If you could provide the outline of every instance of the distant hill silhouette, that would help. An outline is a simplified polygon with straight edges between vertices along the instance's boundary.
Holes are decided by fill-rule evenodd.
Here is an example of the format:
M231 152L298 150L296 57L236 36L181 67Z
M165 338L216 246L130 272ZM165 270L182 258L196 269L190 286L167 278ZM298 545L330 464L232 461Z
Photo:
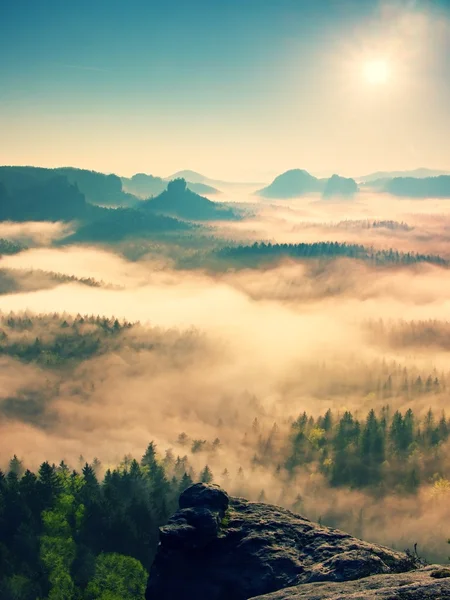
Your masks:
M384 179L385 180L400 177L425 178L434 177L442 175L449 175L450 173L447 171L424 168L418 168L413 170L399 171L384 171L376 172L363 176L354 178L359 182L369 183Z
M393 195L416 198L450 198L450 176L443 176L424 178L400 177L387 181L383 190Z
M197 172L190 170L181 170L164 179L168 181L176 179L184 179L188 182L206 184L210 184L213 180Z
M157 234L186 231L193 228L191 224L166 216L129 208L106 209L101 208L96 211L95 216L92 220L81 225L75 233L62 241L62 243L79 242L115 242L131 237L144 237Z
M386 177L388 178L382 178L366 182L360 182L359 185L360 189L363 189L374 192L384 192L386 185L393 179Z
M136 202L136 198L123 190L121 178L114 174L105 174L93 171L68 167L54 169L61 174L66 176L69 182L77 185L80 191L84 194L87 201L94 204L109 206L131 206Z
M147 198L152 195L156 195L165 189L166 183L162 178L143 173L138 173L129 178L121 177L122 184L124 190L141 198Z
M137 198L122 191L122 183L118 175L108 175L92 171L67 167L52 169L24 166L1 166L0 171L0 179L11 197L15 196L17 192L41 184L58 176L64 176L70 184L76 185L79 191L84 195L87 202L107 206L130 206L137 202Z
M307 171L299 169L292 169L276 177L270 185L256 192L257 195L267 198L294 198L306 194L314 192L321 192L324 188L324 182L311 175Z
M192 191L198 194L216 195L222 193L218 189L210 185L202 183L194 183L187 181L187 188Z
M247 188L252 188L254 189L264 184L247 181L242 181L238 182L234 181L227 181L210 178L197 172L190 170L181 170L163 179L166 181L170 181L176 179L185 179L188 184L188 188L197 193L211 195L213 192L201 187L202 186L208 186L218 191L219 193L225 190L229 190Z
M162 214L175 216L185 219L198 221L209 220L234 220L238 218L238 213L232 209L222 204L210 201L206 198L195 193L188 189L186 182L183 178L179 178L168 183L167 190L155 198L150 199L144 202L140 205L142 210L151 211Z
M103 242L116 241L133 236L143 237L157 234L189 230L193 225L152 211L129 208L105 208L88 202L76 183L69 181L69 177L79 179L85 188L90 187L91 197L101 198L109 189L110 197L113 193L122 194L120 179L115 176L105 176L88 171L82 171L75 169L45 169L30 167L0 167L0 220L23 221L72 221L77 228L76 233L59 242L92 241ZM145 204L134 197L134 202L140 206Z
M351 197L355 195L358 191L358 186L353 178L345 178L338 175L334 174L326 183L323 195L324 198L328 198L337 196L346 197Z
M26 184L8 188L4 183L0 181L0 220L25 221L31 220L64 221L86 218L89 211L89 206L86 202L85 198L76 185L70 183L65 176L55 176L51 178L42 180L26 177Z
M161 194L167 188L167 181L159 177L157 177L143 173L138 173L129 178L121 178L124 190L141 198L148 198L152 196ZM187 188L194 192L201 194L215 195L221 193L216 188L202 183L196 183L187 181Z

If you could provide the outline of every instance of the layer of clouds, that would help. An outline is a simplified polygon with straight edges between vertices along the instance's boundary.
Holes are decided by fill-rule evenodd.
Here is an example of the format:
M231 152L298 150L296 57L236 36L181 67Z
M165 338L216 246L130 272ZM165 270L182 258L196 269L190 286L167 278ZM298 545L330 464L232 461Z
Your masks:
M24 222L22 223L5 221L0 223L0 238L6 239L22 243L28 246L34 246L47 245L70 234L73 230L73 226L69 224L58 222Z
M63 458L75 466L80 452L89 460L98 455L105 465L116 465L127 452L140 457L149 441L154 439L162 453L172 447L177 455L189 454L196 470L209 463L219 483L255 499L263 488L268 500L291 506L299 493L303 499L303 511L313 519L326 515L328 521L381 543L412 546L417 540L437 556L444 556L445 540L433 541L428 533L449 517L448 501L431 496L432 485L427 483L416 498L387 497L382 503L361 492L330 490L318 474L300 472L296 481L282 484L271 469L253 465L252 423L256 416L266 436L276 421L280 439L287 439L291 420L304 410L314 414L351 409L363 417L370 408L380 408L383 400L366 391L370 379L383 373L382 361L395 363L425 375L436 370L450 372L450 358L445 346L399 345L371 334L366 322L381 319L393 322L434 319L447 320L450 313L450 270L426 264L403 267L373 267L357 261L337 260L324 265L286 261L272 268L218 272L176 270L164 264L158 254L149 252L144 260L132 263L116 253L92 247L63 248L38 248L0 259L0 266L13 277L30 268L101 280L116 285L118 289L92 288L72 283L0 296L0 310L36 313L98 314L142 322L141 326L122 332L119 347L62 373L4 358L1 366L0 450L3 464L16 452L33 468L46 459L57 462ZM414 229L377 232L363 228L331 226L338 221L387 218L388 207L351 206L313 204L308 199L286 208L263 207L258 217L238 225L244 240L268 235L281 240L287 231L294 242L320 238L363 243L379 241L381 247L418 246L434 252L439 235L444 246L447 225L438 203L424 218L406 202L403 211L393 209L389 218L406 222ZM431 401L437 413L448 405L444 391L429 398L393 398L396 407L426 413ZM181 432L207 442L205 451L193 455L177 438ZM54 333L47 327L32 333L45 339ZM210 444L218 436L222 444L214 452ZM226 467L230 472L230 481L220 475ZM361 510L364 514L364 529L359 530ZM236 476L241 465L245 475Z

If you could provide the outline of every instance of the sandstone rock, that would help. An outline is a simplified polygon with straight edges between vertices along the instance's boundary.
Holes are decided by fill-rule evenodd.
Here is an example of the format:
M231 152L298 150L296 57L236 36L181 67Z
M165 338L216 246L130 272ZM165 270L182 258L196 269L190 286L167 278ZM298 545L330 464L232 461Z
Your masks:
M208 600L244 600L295 585L326 581L335 582L359 579L368 575L401 573L416 568L416 563L406 554L359 540L341 531L321 526L280 507L250 502L240 498L230 498L220 487L196 484L185 491L180 498L180 508L161 531L160 546L149 576L146 594L147 600L203 599ZM427 577L437 585L437 580Z
M431 566L419 570L393 575L376 575L349 582L333 583L329 582L306 584L284 589L270 594L255 597L251 600L443 600L450 599L450 579L440 576L436 578L433 573L441 573L445 570Z
M218 486L213 484L208 484L198 483L189 487L180 495L179 502L180 509L196 507L205 507L214 510L225 512L229 505L229 497L227 493Z

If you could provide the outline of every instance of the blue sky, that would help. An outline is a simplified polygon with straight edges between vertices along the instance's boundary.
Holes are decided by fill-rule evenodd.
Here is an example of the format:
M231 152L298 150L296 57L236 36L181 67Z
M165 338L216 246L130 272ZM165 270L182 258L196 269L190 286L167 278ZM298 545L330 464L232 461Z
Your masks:
M355 175L368 170L426 166L449 167L450 151L444 145L443 128L449 131L450 73L446 2L410 2L382 3L360 0L152 0L108 1L0 0L0 129L7 135L0 151L1 164L73 165L126 174L141 171L162 175L188 167L218 177L263 180L277 172L298 166L316 172L336 171ZM384 56L388 46L392 81L382 89L369 89L360 76L365 62ZM432 40L429 34L437 28L443 31ZM399 132L395 140L391 137L393 127Z

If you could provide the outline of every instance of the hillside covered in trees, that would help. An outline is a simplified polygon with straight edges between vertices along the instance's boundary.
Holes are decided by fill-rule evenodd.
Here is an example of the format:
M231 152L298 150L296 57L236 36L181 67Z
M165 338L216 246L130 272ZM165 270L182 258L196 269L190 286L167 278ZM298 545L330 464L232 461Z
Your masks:
M12 456L5 474L0 471L0 588L2 600L33 600L37 597L98 599L112 597L133 600L143 599L147 577L158 543L158 527L164 524L177 507L178 495L194 481L209 483L216 480L226 484L232 472L238 483L245 478L242 468L231 465L216 477L207 465L197 474L186 456L176 456L170 451L158 458L155 445L152 441L139 461L129 455L115 468L105 469L97 457L89 465L81 455L77 465L42 463L35 474L16 456ZM440 475L438 458L450 432L450 423L444 414L436 419L431 409L424 419L418 419L411 410L392 413L386 405L378 416L373 410L361 421L347 411L340 416L329 411L317 419L304 413L291 423L289 436L281 440L275 425L267 439L262 436L257 419L253 421L251 434L255 447L254 466L263 464L273 471L281 488L292 485L291 479L299 468L307 471L316 465L329 481L331 495L333 487L371 487L378 497L393 489L404 494L415 495L424 479L432 479L435 495L446 493L450 488L450 481ZM301 491L289 508L301 514L305 508ZM358 536L364 533L364 515L360 514L355 527ZM336 525L336 517L331 514L320 517L327 524ZM200 452L203 442L193 441L191 453ZM261 488L258 500L264 501L267 493ZM426 393L432 393L436 381L430 383ZM188 443L187 436L182 435L182 443ZM284 449L278 454L276 445Z
M366 261L375 265L408 265L423 262L445 266L449 263L442 257L435 255L427 255L416 253L406 253L391 249L387 250L378 250L361 245L332 242L324 242L289 244L288 243L276 244L261 242L256 242L251 245L236 245L222 248L217 252L218 256L237 265L257 267L272 262L276 262L283 258L302 260L318 259L327 260L339 258L348 258Z

